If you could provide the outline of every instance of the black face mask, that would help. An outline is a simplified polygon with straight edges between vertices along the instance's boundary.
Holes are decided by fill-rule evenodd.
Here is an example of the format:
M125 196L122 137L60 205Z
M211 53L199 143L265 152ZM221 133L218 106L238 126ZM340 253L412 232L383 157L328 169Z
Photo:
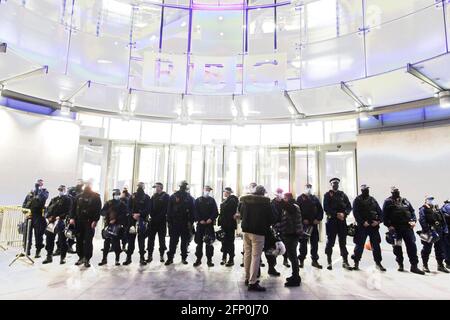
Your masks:
M400 192L399 191L395 191L393 192L392 193L392 197L396 199L400 197Z
M363 197L368 197L369 195L369 189L364 189L360 191L362 192L361 193Z

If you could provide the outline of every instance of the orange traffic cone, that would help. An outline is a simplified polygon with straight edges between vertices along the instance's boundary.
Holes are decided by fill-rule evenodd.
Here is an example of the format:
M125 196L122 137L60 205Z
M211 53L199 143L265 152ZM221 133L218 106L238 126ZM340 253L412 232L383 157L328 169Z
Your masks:
M371 251L372 249L372 247L370 241L368 241L367 243L366 241L364 248L367 250Z

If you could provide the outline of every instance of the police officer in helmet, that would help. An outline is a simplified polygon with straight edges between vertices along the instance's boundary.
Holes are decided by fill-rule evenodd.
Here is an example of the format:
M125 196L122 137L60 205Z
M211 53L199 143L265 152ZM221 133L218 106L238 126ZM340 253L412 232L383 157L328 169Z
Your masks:
M195 209L194 198L188 193L188 184L186 181L182 181L179 186L179 190L170 196L167 213L167 220L170 239L168 255L168 258L164 265L169 265L173 263L173 260L180 237L181 239L181 256L183 265L189 263L186 261L188 254L187 250L193 230L193 226L195 213Z
M58 246L60 249L60 264L64 264L68 248L67 240L64 234L65 222L66 217L70 214L72 207L72 201L71 197L67 195L65 186L61 184L58 188L59 194L51 200L49 205L47 208L47 215L48 225L53 227L47 229L45 233L46 235L46 246L47 256L43 263L44 264L51 263L53 260L53 252L55 244L55 239L58 235Z
M76 197L70 217L70 224L75 225L76 233L76 249L79 259L74 265L80 265L84 264L86 268L90 267L90 260L93 254L93 239L97 223L100 218L101 204L100 195L92 190L92 182L88 181L85 186L82 193Z
M234 265L235 249L235 232L237 228L237 213L239 200L234 194L233 196L233 191L230 187L226 187L223 192L224 199L220 206L220 214L218 218L218 225L221 227L225 234L224 238L222 242L222 253L223 253L221 265L226 265L224 266L230 267ZM227 255L229 260L227 262Z
M357 224L356 233L354 237L355 248L352 257L354 261L354 270L359 270L359 262L361 259L367 237L369 237L375 263L377 268L381 271L387 271L381 264L382 258L380 245L381 239L379 231L379 225L382 220L382 212L378 203L369 193L369 186L365 184L360 186L361 194L356 197L353 203L353 214Z
M147 262L149 263L153 260L153 256L152 258L155 242L155 237L158 233L160 260L160 262L164 262L164 254L167 248L166 247L165 239L167 230L167 209L170 196L165 192L163 190L163 184L160 182L158 182L153 185L154 192L151 198L150 205L150 213L151 219L149 227L148 244L148 257Z
M417 249L415 241L415 235L413 230L416 223L416 217L414 209L408 200L400 196L400 190L394 186L391 189L391 196L384 201L383 208L383 221L390 232L394 233L397 240L393 247L393 251L399 266L398 271L404 271L403 258L403 253L401 243L402 239L405 243L411 266L411 272L422 275L426 274L418 268L418 262Z
M214 248L212 244L215 238L214 226L214 222L218 215L218 210L216 202L210 193L213 189L209 186L204 186L203 195L195 200L195 221L197 222L197 226L195 236L195 241L197 245L195 254L197 258L194 263L194 267L200 266L203 253L203 243L206 247L207 264L210 268L214 266L212 259L214 251Z
M140 265L146 265L145 256L145 240L147 233L147 220L149 215L150 205L150 197L144 192L145 186L144 182L139 182L136 192L132 195L129 203L130 205L130 213L128 217L128 235L127 239L128 248L126 261L122 264L127 265L133 262L131 258L134 252L136 235L137 234L140 259Z
M31 227L27 236L27 246L26 250L27 255L31 255L30 254L32 243L33 230L34 232L36 251L35 258L39 258L41 250L44 246L43 243L43 239L44 231L46 227L46 222L44 216L45 204L49 195L47 189L43 187L44 182L43 179L38 179L35 184L34 188L26 197L22 206L23 207L31 211L31 220L27 223L31 223Z
M104 238L103 257L98 266L107 265L107 256L111 247L115 254L115 265L120 266L120 255L121 251L120 242L126 221L128 211L125 204L120 199L121 194L120 189L113 189L112 194L113 198L105 203L100 213L100 215L104 217L105 221L104 229L101 234Z
M421 234L422 233L429 235L430 241L421 241L423 246L422 249L421 254L423 265L423 270L428 273L430 272L428 265L429 257L434 244L435 254L438 266L437 270L448 274L449 272L443 263L446 257L445 236L449 231L443 214L436 203L434 196L430 196L426 197L424 205L419 209L419 222L422 228Z
M327 240L325 252L327 256L327 260L328 264L327 269L332 271L332 251L335 243L336 237L338 237L340 252L343 259L343 269L352 270L348 262L348 252L346 248L347 230L347 226L346 219L352 209L350 202L346 194L339 189L340 178L333 178L329 180L331 188L324 196L323 206L327 216L326 228Z

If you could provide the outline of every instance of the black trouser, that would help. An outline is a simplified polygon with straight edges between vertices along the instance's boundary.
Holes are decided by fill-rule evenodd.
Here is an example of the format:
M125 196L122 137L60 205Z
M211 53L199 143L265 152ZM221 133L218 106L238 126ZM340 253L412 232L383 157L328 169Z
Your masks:
M203 255L203 243L204 245L203 236L208 235L214 239L214 228L212 224L197 224L197 229L195 235L195 242L197 243L195 255L196 255L197 259L201 259ZM214 252L214 248L212 244L213 243L209 244L205 243L206 251L206 255L208 260L212 259L213 254Z
M446 233L448 234L444 234L444 238L445 254L445 260L447 264L450 264L450 233Z
M354 239L355 246L354 251L354 261L360 261L362 256L366 239L369 237L372 248L373 258L376 263L381 263L382 260L380 244L381 243L381 239L379 231L379 227L373 227L371 226L365 227L362 225L357 225L356 232Z
M144 232L140 232L136 233L133 234L128 232L127 241L128 245L127 250L127 256L130 257L133 255L135 248L135 240L137 235L138 240L139 254L142 258L144 256L145 252L145 240L146 236Z
M445 240L444 235L442 232L438 232L439 238L440 236L439 240L434 243L430 243L422 241L421 241L423 246L421 251L421 255L423 263L426 264L428 263L430 254L432 250L433 244L434 246L435 252L435 256L438 263L438 264L442 264L446 257L445 248Z
M347 259L348 253L346 246L347 232L347 225L345 220L343 221L336 218L330 218L332 219L327 219L326 226L327 241L326 245L325 252L328 257L331 257L336 238L337 236L339 242L340 252L341 256L345 259Z
M225 259L228 254L230 259L234 259L235 253L235 243L234 245L235 239L235 229L233 228L222 229L225 233L224 240L223 238L222 245L222 251Z
M105 261L112 245L112 249L115 253L115 260L119 262L120 252L121 254L120 237L118 236L114 236L110 238L106 238L104 241L103 252L103 258Z
M401 239L404 241L409 259L411 265L418 265L418 259L415 235L413 229L409 227L403 227L405 228L395 229L396 235L396 239ZM403 264L404 259L403 256L402 245L398 246L393 246L393 251L396 257L396 262Z
M188 228L187 224L176 224L174 223L169 229L170 242L169 245L169 250L167 254L169 259L173 259L180 237L181 239L181 256L184 261L187 257L188 253L187 254L187 249L189 244L190 236L190 231Z
M46 223L45 219L42 215L41 209L40 210L32 211L32 218L27 222L32 224L28 229L27 242L27 252L29 253L31 249L32 245L32 238L34 232L35 242L35 246L37 251L41 250L44 246L43 241L43 237L46 227Z
M302 261L306 259L308 248L308 239L310 243L310 251L311 257L313 261L317 261L319 258L318 252L319 234L318 229L318 225L313 225L313 228L311 234L309 238L310 239L301 237L299 241L300 243L299 251L300 255L299 257ZM304 230L309 226L307 225L303 225Z
M86 260L90 260L93 254L93 238L96 230L91 227L92 221L76 221L76 252L80 259L84 258Z
M150 258L152 255L154 250L155 238L156 234L158 234L159 246L159 251L161 256L163 256L165 251L167 250L165 239L167 230L166 221L163 221L156 223L153 220L150 224L147 248L149 256Z
M66 256L68 248L67 241L67 240L64 233L64 227L60 232L56 233L52 233L47 231L45 232L46 238L46 244L45 248L47 252L47 256L51 257L53 254L53 252L55 244L55 240L56 236L58 236L57 245L60 251L61 259L62 261Z
M292 280L296 280L300 279L299 270L299 263L297 255L297 246L299 242L299 237L295 235L286 235L288 236L283 236L283 241L285 245L286 249L286 253L291 263L292 269Z

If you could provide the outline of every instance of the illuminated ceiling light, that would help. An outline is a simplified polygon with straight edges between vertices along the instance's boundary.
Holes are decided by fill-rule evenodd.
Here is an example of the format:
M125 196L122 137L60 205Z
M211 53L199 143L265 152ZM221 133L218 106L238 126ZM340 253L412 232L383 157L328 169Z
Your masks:
M223 36L225 34L222 32L220 32L220 36Z
M219 16L218 19L219 20L223 21L221 20L223 20L223 16Z
M184 21L183 21L180 26L183 27L185 27L186 26L186 22Z
M440 107L445 109L450 108L450 91L440 91L438 95L439 99Z
M114 44L115 45L117 46L118 45L118 41L115 41Z
M157 36L156 38L156 35L152 35L150 39L153 41L156 40Z

